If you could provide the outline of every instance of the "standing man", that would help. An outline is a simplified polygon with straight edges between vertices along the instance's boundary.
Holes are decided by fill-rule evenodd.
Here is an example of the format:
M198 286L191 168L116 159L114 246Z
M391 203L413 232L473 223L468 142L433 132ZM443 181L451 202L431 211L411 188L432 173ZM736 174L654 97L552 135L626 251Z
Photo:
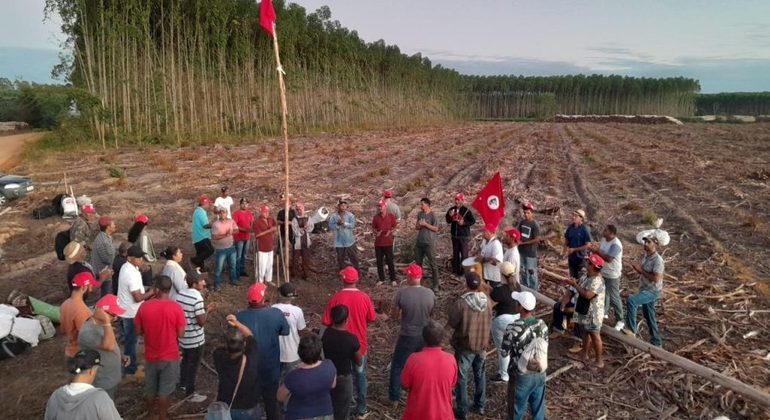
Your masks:
M405 409L403 415L403 420L444 420L453 418L452 405L452 390L456 385L458 378L457 363L452 355L443 351L441 346L443 331L436 323L431 322L423 328L422 335L425 345L422 350L409 356L401 377L401 385L409 391Z
M640 263L634 262L631 267L640 275L640 288L638 292L627 299L627 305L626 327L622 330L625 334L633 336L637 333L637 307L641 305L644 317L650 333L650 343L656 346L662 346L662 339L657 325L655 304L660 297L663 285L664 267L664 260L657 251L658 239L652 235L643 239L644 254Z
M187 274L186 279L187 288L177 292L174 299L180 305L184 312L186 323L184 334L178 341L182 353L180 366L179 387L183 394L190 402L199 403L206 400L206 396L195 392L195 384L205 341L205 335L204 326L207 320L207 313L214 309L213 303L206 306L201 292L206 288L206 281L204 276L193 270Z
M357 337L360 344L360 352L362 356L361 364L354 371L354 383L356 390L356 406L358 418L364 420L370 413L367 407L367 375L366 370L367 366L368 344L367 336L368 324L376 320L376 313L370 296L356 287L359 280L358 272L354 267L348 266L340 271L340 278L343 284L343 288L332 296L326 306L322 320L323 325L332 326L331 309L338 305L345 305L349 311L349 331Z
M503 240L503 244L505 248L503 256L503 262L508 262L512 264L514 269L509 275L512 275L518 285L520 278L520 273L521 259L518 246L521 240L521 234L517 228L510 228L505 231L505 235Z
M251 229L253 222L253 215L249 208L250 204L249 200L245 198L241 198L239 204L239 209L232 214L232 218L238 228L237 232L233 236L236 250L237 270L239 277L248 277L246 270L246 255L248 251Z
M586 273L579 282L572 278L566 279L565 283L573 288L579 295L578 299L589 302L586 310L581 313L580 308L576 304L577 320L580 327L582 341L580 357L583 363L588 366L589 357L588 353L592 345L595 355L595 367L599 369L603 368L604 364L602 356L603 348L601 337L601 329L603 321L605 286L600 271L604 265L604 260L597 254L589 254L586 259Z
M416 240L415 251L415 255L416 263L424 268L425 259L431 268L432 278L431 289L435 292L439 290L440 286L440 280L438 274L438 268L435 259L435 240L438 229L437 221L435 215L431 209L431 202L429 198L423 197L420 201L420 210L417 215L417 220L415 228L418 232Z
M378 213L373 217L372 226L375 236L374 244L378 275L378 281L377 285L382 285L385 279L384 264L387 263L392 287L397 285L394 261L393 246L394 241L393 234L397 225L397 218L387 210L387 203L381 199L378 203Z
M387 189L383 191L383 195L382 199L386 204L387 212L393 215L397 221L401 219L401 212L399 207L393 199L393 193L391 189Z
M274 257L274 251L275 233L277 229L277 225L275 220L269 217L269 207L264 203L260 208L260 214L253 224L253 229L257 246L256 283L263 283L274 284L272 280L272 276Z
M483 264L483 278L488 282L500 283L501 279L500 270L500 265L503 261L504 256L502 244L495 234L496 228L493 224L486 224L483 233L483 239L479 254L475 260Z
M590 232L585 222L585 212L581 209L573 211L573 223L569 225L564 234L565 243L563 253L568 256L568 261L570 277L577 279L581 277L580 273L583 266L585 258L587 254L587 250L592 240Z
M233 198L229 194L229 190L228 186L221 186L221 192L220 196L215 199L214 204L214 208L222 208L226 210L227 214L227 219L231 219L231 210L234 203Z
M486 294L480 291L481 279L477 273L472 272L466 275L467 292L462 295L449 309L448 326L454 329L451 341L459 370L459 375L455 392L455 414L457 419L464 420L468 414L469 408L467 389L469 378L469 374L472 368L475 385L474 401L470 411L483 415L486 401L486 378L485 367L486 347L490 338L491 316L491 308Z
M296 203L296 216L292 220L292 227L294 239L293 243L294 245L292 252L292 273L297 276L301 276L303 280L306 280L308 275L311 271L315 272L311 266L310 261L310 247L312 243L310 235L314 228L314 224L306 214L304 204L300 203ZM301 267L299 262L301 258Z
M298 296L294 285L290 283L285 283L280 286L279 290L280 296L278 302L272 306L281 311L287 322L289 327L289 334L284 336L279 337L281 372L282 381L286 374L295 368L300 360L298 349L300 339L299 332L305 329L306 325L303 310L299 307L293 304L294 299Z
M142 281L142 277L140 269L144 263L144 253L139 246L130 246L127 252L127 262L121 268L119 277L118 298L118 305L126 310L120 319L123 327L124 349L123 354L129 358L129 363L124 366L124 374L135 374L137 370L136 347L136 336L134 319L141 304L154 295L154 290L150 290L146 292Z
M205 272L205 260L214 254L214 249L211 243L211 238L210 225L207 212L211 204L209 197L204 194L198 197L198 205L193 213L192 220L192 239L196 252L196 256L191 258L191 262L201 270L201 272Z
M218 216L217 220L211 224L211 243L215 251L215 258L216 262L214 276L214 283L213 290L218 292L221 281L221 277L225 262L227 262L229 273L229 281L231 285L236 285L238 280L236 251L234 244L233 235L239 231L239 228L233 220L228 218L226 209L219 207L216 211Z
M113 220L107 216L101 216L98 220L98 225L100 230L97 234L91 247L92 251L91 256L91 265L95 273L99 273L105 268L111 269L116 255L116 251L113 245L112 236L116 230L116 226ZM100 291L100 296L104 296L111 293L112 289L112 276L106 278L101 282Z
M542 320L535 318L532 314L536 305L536 297L530 292L512 292L512 298L519 303L519 318L508 326L505 333L501 350L505 356L510 356L509 379L507 398L507 420L523 420L528 404L532 412L532 420L545 420L545 388L548 341L548 328ZM523 355L528 348L538 350L526 352L535 356L525 360L521 360Z
M257 389L252 390L262 398L267 420L277 420L281 417L277 397L281 373L279 336L287 336L290 332L289 326L283 313L278 309L268 306L265 302L266 284L258 282L250 286L247 294L248 308L237 313L236 319L251 331L258 345L258 353L256 367L259 380Z
M100 284L90 272L81 272L74 276L72 283L73 288L70 297L61 304L60 311L60 329L62 333L66 335L67 339L65 346L65 361L70 361L75 355L80 350L78 340L79 333L84 322L92 316L92 312L86 305L85 300L86 296L99 288Z
M75 220L70 228L70 241L78 242L86 249L86 261L90 261L91 246L99 231L97 223L97 216L95 208L92 204L86 204L82 206L80 214Z
M523 219L519 221L517 228L520 232L521 236L521 241L518 247L521 258L521 284L536 291L539 289L538 271L537 248L540 241L539 229L539 225L534 219L534 213L535 207L531 202L527 202L522 205Z
M462 261L468 257L468 246L470 239L470 227L475 224L475 219L470 209L464 206L464 193L457 193L454 199L455 205L449 208L445 216L446 222L450 227L452 246L452 270L455 275L462 276L464 272L462 265Z
M362 363L362 356L360 352L360 343L356 336L348 331L349 309L344 305L335 305L330 311L332 326L326 329L322 337L324 355L334 363L337 372L336 385L331 392L332 402L334 410L334 420L348 420L353 396L353 387L352 374L353 370Z
M356 220L353 214L347 211L348 205L346 201L340 200L337 207L338 211L331 215L328 223L329 229L334 235L334 244L336 251L338 267L341 270L348 265L352 266L358 271L359 264L356 253L355 244L355 236L354 232Z
M420 283L422 276L422 269L419 265L412 263L404 269L407 276L407 287L399 289L396 293L393 301L392 314L393 320L401 319L401 327L392 358L389 383L389 399L395 408L401 396L401 373L410 355L422 349L424 344L422 333L424 327L431 323L431 314L435 304L435 295L432 290L422 287Z
M155 299L149 300L139 307L134 320L137 336L144 336L145 358L145 379L144 392L146 409L150 417L154 416L156 408L159 420L164 420L168 417L169 397L176 388L180 373L180 355L177 341L184 336L186 323L184 312L178 303L168 297L173 283L168 276L160 275L156 277L155 287L157 291Z
M599 255L605 262L601 271L601 275L604 281L605 287L605 301L604 306L605 312L604 316L607 320L610 304L615 314L616 323L614 327L616 330L621 331L625 325L624 320L624 310L620 294L620 284L622 273L622 266L623 246L621 241L617 237L617 230L614 225L608 224L602 232L602 237L599 244L592 243L589 247L590 251Z
M93 316L82 325L78 337L78 342L82 350L95 350L99 352L102 366L97 373L93 383L93 387L103 388L114 401L117 388L121 380L121 366L123 361L128 361L127 358L122 357L112 324L125 311L117 303L117 296L110 294L104 296L95 304Z

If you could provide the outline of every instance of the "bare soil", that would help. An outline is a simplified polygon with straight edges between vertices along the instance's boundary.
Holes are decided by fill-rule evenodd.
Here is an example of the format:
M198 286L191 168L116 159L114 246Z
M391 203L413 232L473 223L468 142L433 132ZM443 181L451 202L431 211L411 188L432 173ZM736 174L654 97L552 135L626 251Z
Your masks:
M44 133L34 132L6 135L4 134L0 135L0 170L9 170L18 164L23 146L27 143L36 141L42 137Z
M331 205L344 194L360 222L357 229L365 276L361 287L371 294L381 315L387 312L395 287L375 287L373 239L369 225L380 190L391 186L406 218L396 235L401 261L408 262L419 198L429 196L440 219L458 190L472 197L496 170L503 176L508 212L505 225L515 223L511 214L521 200L529 200L554 212L536 216L552 239L542 247L540 266L563 274L567 263L558 253L561 235L573 209L584 208L596 236L606 222L618 225L628 262L639 257L642 248L633 242L635 234L660 216L673 241L663 251L668 275L658 314L665 349L770 392L770 328L767 320L770 268L768 257L770 214L770 125L658 125L511 123L485 123L451 127L306 137L291 139L291 190L310 209ZM176 149L140 149L50 156L42 162L20 164L14 172L32 176L39 186L35 195L13 202L14 209L0 218L0 244L5 256L0 262L0 296L6 297L14 288L57 305L65 299L65 264L54 257L53 237L68 224L56 218L31 220L30 211L62 191L61 176L65 170L77 193L91 196L99 212L117 219L120 241L138 212L150 215L150 234L159 249L169 244L179 245L190 256L190 217L197 194L215 194L221 184L228 184L235 199L244 196L277 207L282 181L282 144L276 139L243 146L213 146ZM731 418L769 418L767 410L707 381L605 338L606 368L595 372L565 356L573 341L561 338L551 341L549 373L574 363L573 367L548 380L547 418L711 418L723 414ZM66 381L62 359L63 338L57 336L15 359L0 363L5 392L0 393L0 410L5 418L40 418L50 393ZM370 327L370 404L376 418L398 418L401 412L387 407L387 368L398 330L397 322L383 317ZM319 327L322 307L338 286L329 233L314 235L314 265L322 272L307 281L296 280L310 328ZM218 344L224 316L245 307L246 280L206 297L219 306L208 326L205 362L211 366L211 353ZM121 387L116 404L126 419L138 418L142 412L140 383L127 382ZM446 308L464 289L445 268L440 272L446 289L439 294L438 320L446 321ZM487 418L502 418L505 410L505 385L488 384ZM216 376L203 366L198 377L199 391L215 397ZM438 260L446 263L451 252L448 228L439 231ZM201 413L211 399L202 404L181 404L175 414ZM542 292L558 297L560 285L543 277ZM638 288L638 277L627 271L622 283L629 291ZM123 168L125 178L110 178L109 168ZM496 356L488 357L488 376L496 371ZM537 314L549 318L551 309L539 305Z

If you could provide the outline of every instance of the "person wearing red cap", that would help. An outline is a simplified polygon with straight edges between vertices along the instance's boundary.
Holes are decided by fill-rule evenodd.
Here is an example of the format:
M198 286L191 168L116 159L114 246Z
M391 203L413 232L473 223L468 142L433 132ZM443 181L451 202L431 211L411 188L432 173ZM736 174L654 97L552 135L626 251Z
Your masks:
M86 253L86 261L90 261L91 246L99 231L97 223L98 217L95 208L92 204L87 204L82 206L80 214L73 222L69 230L70 236L70 241L78 242L85 247Z
M579 358L588 366L589 358L588 353L592 343L595 356L595 368L600 369L604 367L602 355L603 351L601 336L601 328L603 324L605 288L603 279L600 274L601 270L605 263L601 256L591 252L585 257L586 274L578 281L573 278L566 279L564 283L572 288L577 294L577 300L574 311L577 315L577 322L580 326L582 338L582 347Z
M106 294L95 304L93 316L82 325L78 337L80 348L84 350L95 350L99 352L102 366L97 372L93 385L95 387L104 389L114 401L117 388L122 378L121 367L123 362L128 362L128 357L121 356L121 351L117 341L113 327L113 323L126 311L117 304L117 296L113 294Z
M92 312L87 306L85 302L86 296L99 288L100 284L90 272L81 272L74 276L72 283L72 289L70 297L63 302L60 307L60 331L67 336L67 340L64 351L66 360L72 358L79 350L78 337L81 327L86 320L92 316Z
M397 203L393 199L393 193L391 189L383 190L382 200L385 202L388 213L393 215L397 221L401 219L401 212L399 207Z
M539 225L534 219L534 205L528 201L522 205L523 219L519 221L516 227L522 236L518 248L521 258L521 284L536 291L539 289L538 271L537 248L541 240L539 229Z
M420 285L423 270L419 265L412 263L404 269L407 276L407 287L398 290L393 298L392 319L401 319L401 327L392 357L389 382L389 401L396 406L401 396L401 385L400 380L402 371L410 355L422 349L424 345L422 334L423 328L430 323L432 311L435 305L435 295L433 291Z
M397 285L394 261L393 246L394 241L393 234L397 226L397 222L396 217L387 211L387 203L383 200L379 200L378 205L379 212L373 217L372 226L375 236L374 244L378 276L378 285L384 284L385 276L384 264L387 263L392 287Z
M272 284L272 275L274 259L274 253L275 233L277 230L277 224L275 220L269 216L270 208L265 204L260 206L260 213L258 218L254 221L252 229L254 233L257 244L256 282Z
M247 293L248 308L237 313L236 319L251 331L259 347L257 355L256 368L259 384L253 391L262 397L267 420L277 420L281 417L277 397L281 372L279 336L285 336L290 334L290 328L282 311L268 305L265 301L266 287L264 283L257 282L250 286Z
M417 221L414 229L418 231L415 247L415 262L423 268L426 259L431 268L432 276L431 288L435 292L439 290L440 286L440 281L437 264L435 260L435 245L436 233L438 229L437 219L431 209L431 202L429 198L423 197L420 201L420 210L417 215Z
M192 220L191 235L193 244L197 254L191 258L191 262L201 270L201 272L205 272L205 260L214 254L214 249L211 243L211 239L210 224L207 212L212 202L207 195L204 194L198 197L198 204L193 213Z
M455 205L449 208L445 216L446 223L450 225L450 229L452 246L452 269L454 274L460 276L464 274L464 270L461 262L468 257L469 253L468 246L471 235L470 229L476 222L471 210L464 205L464 194L460 192L455 195L454 199Z
M362 362L353 372L356 391L356 409L359 420L365 418L370 414L366 401L368 384L366 372L368 349L368 343L367 336L368 324L376 320L376 313L370 296L356 287L359 280L358 271L353 267L347 266L340 271L340 278L343 284L343 288L332 296L327 303L321 322L328 327L332 326L331 309L338 305L346 305L349 311L349 319L348 330L358 338L360 345L360 352L362 356Z
M518 229L514 228L505 229L505 235L502 242L505 248L503 256L503 262L509 262L513 265L514 271L508 275L515 279L517 283L520 281L520 270L521 260L518 248L518 245L521 239L521 234Z
M476 261L483 264L483 269L482 271L483 277L487 282L498 283L501 281L500 266L503 260L503 249L502 244L496 236L496 226L487 222L484 228L483 234L483 239Z
M91 265L94 272L99 272L106 268L110 273L110 277L105 278L101 283L100 292L100 297L109 294L112 290L112 281L111 277L113 274L112 267L116 254L116 250L113 244L112 236L116 230L116 226L113 220L108 216L101 216L98 220L98 224L100 231L97 235L91 247L92 251L91 256Z

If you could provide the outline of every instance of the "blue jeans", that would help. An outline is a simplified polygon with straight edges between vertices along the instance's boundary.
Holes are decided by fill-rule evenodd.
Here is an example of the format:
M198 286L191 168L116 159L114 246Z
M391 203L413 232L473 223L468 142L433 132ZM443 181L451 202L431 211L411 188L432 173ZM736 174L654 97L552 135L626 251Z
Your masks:
M534 290L538 291L539 287L538 272L538 263L537 258L527 257L522 256L520 260L520 276L521 284Z
M511 314L502 314L492 319L491 333L493 342L497 350L498 360L498 375L505 381L509 381L508 368L509 368L510 356L503 357L501 350L500 352L505 331L508 325L519 319L520 315L518 314L513 315Z
M246 275L246 258L248 251L249 243L248 239L244 241L235 241L234 244L236 250L237 270L238 275Z
M363 356L361 366L353 366L353 381L356 393L356 404L357 414L363 414L367 409L367 403L366 401L368 388L368 384L366 371L367 367L368 354Z
M524 418L529 403L532 413L532 420L545 420L545 387L546 373L537 373L535 374L513 374L509 383L507 399L508 399L508 412L507 420L520 420Z
M455 389L455 400L456 416L461 419L465 419L469 409L467 390L470 371L472 368L475 385L473 407L477 409L484 409L486 401L486 384L485 361L484 353L476 353L466 350L455 349L455 356L458 367L458 380Z
M629 329L635 333L638 331L637 326L637 307L641 305L644 317L648 327L650 335L650 343L656 346L662 346L662 339L657 325L655 305L660 296L660 292L656 290L643 289L628 298L627 303L627 319L626 324Z
M129 365L123 368L123 374L135 374L137 370L136 347L136 339L134 322L134 318L121 318L121 322L123 326L124 350L123 354L131 359L130 360Z
M393 354L391 365L388 392L390 401L399 401L401 394L401 384L400 380L401 374L408 358L413 353L419 351L424 347L424 339L420 336L409 336L399 335Z
M236 251L235 247L226 248L226 249L219 249L215 250L215 254L216 264L214 276L214 286L219 287L221 280L221 276L224 266L226 260L229 268L230 283L234 284L238 281L238 276L236 270Z

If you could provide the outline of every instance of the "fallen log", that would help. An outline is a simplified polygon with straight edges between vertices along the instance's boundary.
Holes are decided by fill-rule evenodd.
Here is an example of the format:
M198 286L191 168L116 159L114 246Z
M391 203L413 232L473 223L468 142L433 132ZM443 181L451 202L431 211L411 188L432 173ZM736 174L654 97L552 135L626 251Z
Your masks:
M762 406L770 408L770 394L762 390L757 389L734 378L722 374L714 370L691 361L661 348L627 335L608 326L602 326L603 334L623 343L645 352L655 357L728 389ZM554 305L556 301L522 285L522 288L533 293L537 300L550 306ZM567 278L540 268L540 273L561 281Z

